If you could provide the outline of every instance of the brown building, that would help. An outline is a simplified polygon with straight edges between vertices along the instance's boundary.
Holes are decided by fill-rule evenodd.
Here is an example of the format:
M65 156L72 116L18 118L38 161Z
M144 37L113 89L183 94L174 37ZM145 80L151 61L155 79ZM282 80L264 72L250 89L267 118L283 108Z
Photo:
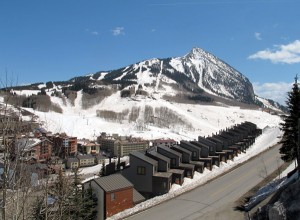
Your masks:
M55 135L52 137L54 145L54 152L56 156L64 157L73 156L77 154L77 137L70 137L63 133L64 134Z
M145 200L143 196L136 191L133 187L133 184L120 174L115 174L108 176L102 177L86 182L84 185L85 188L89 187L89 183L90 184L97 197L98 201L97 208L97 220L102 220L112 216L124 210L132 207L136 204Z
M21 155L21 158L25 161L32 161L32 159L36 161L37 162L44 162L49 159L51 158L52 154L53 143L49 140L45 138L40 139L32 138L23 138L16 141L15 152L16 155Z

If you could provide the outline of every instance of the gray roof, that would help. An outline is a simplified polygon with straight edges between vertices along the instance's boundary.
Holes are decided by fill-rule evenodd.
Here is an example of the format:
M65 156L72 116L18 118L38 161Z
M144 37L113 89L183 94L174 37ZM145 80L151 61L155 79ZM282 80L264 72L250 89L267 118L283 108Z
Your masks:
M184 172L184 170L178 169L169 169L168 172L176 174L183 174Z
M182 157L182 154L176 151L171 149L168 147L162 145L158 145L160 146L157 146L157 148L160 148L166 151L171 153L180 157Z
M191 161L188 163L199 166L204 166L204 162L200 161Z
M118 190L127 188L132 187L133 187L133 184L120 174L114 174L112 175L106 176L98 178L93 180L94 181L106 192L118 191Z
M187 168L194 169L195 165L191 164L188 164L180 163L179 166L185 168Z
M77 158L80 159L94 159L94 156L89 154L85 154L87 155L78 155Z
M133 188L133 200L134 204L137 204L141 202L145 201L145 199L138 191Z
M177 149L188 154L192 154L192 152L178 145L174 145L170 148L172 148L172 147Z
M159 159L167 162L170 163L170 158L167 157L155 151L152 151L148 152L148 153Z
M104 159L108 159L108 158L102 155L98 155L97 154L96 159L100 160Z
M70 162L78 162L80 161L76 158L68 158L67 161Z
M144 161L153 165L153 166L157 166L158 164L159 163L155 160L147 156L143 153L139 151L134 151L136 152L131 152L130 155L131 157L131 155Z
M155 177L161 177L168 178L172 176L172 173L168 172L156 172L152 175Z

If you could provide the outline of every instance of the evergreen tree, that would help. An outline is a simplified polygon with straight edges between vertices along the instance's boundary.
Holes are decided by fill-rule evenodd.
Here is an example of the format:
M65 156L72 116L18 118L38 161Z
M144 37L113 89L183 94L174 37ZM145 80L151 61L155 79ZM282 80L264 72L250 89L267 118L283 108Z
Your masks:
M281 140L282 146L280 149L280 153L282 154L281 159L287 162L287 161L291 161L297 158L298 156L298 118L300 118L300 95L299 86L297 81L297 77L296 75L292 90L288 93L288 97L286 102L288 111L289 113L288 115L283 117L284 122L282 123L281 124L281 130L284 132L282 142Z
M79 176L78 172L79 172L78 168L75 168L73 171L74 175L74 179L70 187L70 196L69 200L70 206L70 215L72 218L73 219L81 219L77 216L80 216L80 214L83 210L83 196L82 185Z
M106 168L105 161L103 161L102 164L101 171L100 169L99 176L105 176L106 174Z
M91 186L91 181L87 189L84 189L83 203L82 211L79 216L84 220L91 220L96 219L97 211L97 198L93 192L93 190Z
M68 219L72 219L70 215L71 211L70 196L72 191L70 186L70 182L65 176L62 171L63 170L60 170L56 181L54 184L53 188L51 188L51 193L55 199L55 206L57 211L54 216L58 219L63 220Z

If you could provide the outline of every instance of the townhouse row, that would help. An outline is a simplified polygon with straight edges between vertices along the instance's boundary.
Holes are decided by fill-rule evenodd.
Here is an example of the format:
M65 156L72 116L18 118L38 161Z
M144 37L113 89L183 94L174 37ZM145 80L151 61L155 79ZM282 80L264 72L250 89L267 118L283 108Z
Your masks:
M221 161L225 162L232 159L240 153L246 151L248 147L254 143L257 136L261 134L261 130L257 128L255 124L249 122L245 122L228 129L224 130L207 138L199 136L197 141L185 141L183 140L178 143L169 145L160 144L143 151L137 151L130 153L130 161L129 166L121 170L121 174L130 181L139 192L147 198L167 193L173 183L182 184L185 176L192 179L195 171L202 173L205 168L211 170L213 166L219 166Z

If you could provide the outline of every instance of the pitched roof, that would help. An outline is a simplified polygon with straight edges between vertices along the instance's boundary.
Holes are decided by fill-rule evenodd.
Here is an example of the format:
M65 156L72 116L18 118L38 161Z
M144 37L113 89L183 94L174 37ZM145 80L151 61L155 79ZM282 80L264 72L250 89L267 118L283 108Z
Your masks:
M47 133L47 132L44 128L40 127L41 128L36 128L35 130L40 132L43 133Z
M184 152L188 154L192 154L192 152L178 145L174 145L170 148L172 149L173 148L177 149L182 152Z
M167 157L155 151L149 151L148 153L155 157L156 158L158 158L159 159L167 162L170 163L170 158Z
M157 166L158 164L159 163L155 160L147 156L143 153L139 151L133 151L135 152L131 152L130 155L131 156L133 156L142 160L148 163L154 165L152 166Z
M76 158L68 158L67 161L71 163L72 162L78 162L80 161Z
M141 202L145 201L145 199L138 191L133 188L133 200L134 204L137 204Z
M77 157L79 160L84 159L94 159L94 156L92 155L87 154L85 155L78 155Z
M168 172L155 172L153 175L153 177L157 177L170 178L172 175L172 173Z
M95 155L96 159L100 160L104 159L108 159L109 158L102 155L96 155L96 157Z
M124 189L129 187L133 187L133 184L120 174L114 174L112 175L106 176L95 179L92 179L106 192L110 192L120 190L120 189Z
M37 145L42 142L40 139L34 138L21 138L16 141L16 147L21 150L29 150Z
M158 145L157 148L160 148L174 155L176 155L180 157L182 157L182 154L176 151L171 149L168 147L162 145Z

